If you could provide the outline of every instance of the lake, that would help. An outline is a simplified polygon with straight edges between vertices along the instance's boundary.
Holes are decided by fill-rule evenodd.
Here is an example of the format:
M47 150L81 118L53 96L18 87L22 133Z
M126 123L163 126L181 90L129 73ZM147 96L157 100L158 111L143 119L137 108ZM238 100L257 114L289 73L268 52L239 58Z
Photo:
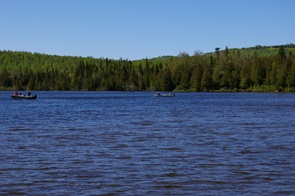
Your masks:
M154 97L155 92L56 92L33 91L31 95L38 94L37 100L15 100L10 98L11 91L0 91L0 148L0 195L164 195L295 195L295 94L281 93L176 93L176 97Z

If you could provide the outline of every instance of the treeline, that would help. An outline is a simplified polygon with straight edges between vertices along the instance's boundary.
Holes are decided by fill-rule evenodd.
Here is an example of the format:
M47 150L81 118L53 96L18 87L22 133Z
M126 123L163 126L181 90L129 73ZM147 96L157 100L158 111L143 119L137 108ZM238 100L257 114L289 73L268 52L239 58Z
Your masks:
M295 48L295 44L291 43L290 44L282 45L282 46L278 45L270 46L266 46L256 45L255 47L251 47L248 49L268 49L275 48L279 48L283 46L283 47L291 48ZM244 49L246 48L241 48Z
M171 91L173 90L182 91L272 91L279 90L291 92L295 92L295 64L294 47L285 46L273 48L271 55L254 49L229 49L226 47L223 51L216 47L215 52L205 54L198 52L191 56L186 53L181 53L175 57L168 57L156 59L146 59L135 61L121 59L117 60L105 58L98 59L91 57L84 58L82 57L59 56L25 52L0 51L0 90L79 90L134 91Z

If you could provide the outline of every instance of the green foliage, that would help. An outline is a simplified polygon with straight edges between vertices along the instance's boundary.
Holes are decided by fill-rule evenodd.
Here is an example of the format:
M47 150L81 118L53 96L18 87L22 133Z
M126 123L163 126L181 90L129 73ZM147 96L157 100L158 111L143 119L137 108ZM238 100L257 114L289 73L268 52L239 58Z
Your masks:
M85 58L81 57L61 56L24 52L0 51L0 90L81 90L94 91L98 90L119 91L139 90L140 91L153 90L170 91L174 90L205 91L267 91L284 90L290 92L295 92L295 49L295 44L287 44L289 45L268 47L262 46L258 46L250 48L236 49L229 49L227 46L224 51L219 48L215 48L215 52L206 54L200 53L195 53L192 57L185 53L181 53L177 56L166 56L150 59L145 59L133 61L121 59L117 60L101 58L97 59L90 57Z

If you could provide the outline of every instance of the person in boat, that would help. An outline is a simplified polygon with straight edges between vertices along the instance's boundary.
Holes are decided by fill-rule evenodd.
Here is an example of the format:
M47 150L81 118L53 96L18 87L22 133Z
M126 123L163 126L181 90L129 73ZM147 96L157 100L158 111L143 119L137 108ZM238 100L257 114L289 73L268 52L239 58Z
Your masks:
M29 90L28 94L29 98L31 96L31 92Z
M18 91L15 91L14 94L16 97L18 95Z
M158 91L157 95L160 96L160 93Z

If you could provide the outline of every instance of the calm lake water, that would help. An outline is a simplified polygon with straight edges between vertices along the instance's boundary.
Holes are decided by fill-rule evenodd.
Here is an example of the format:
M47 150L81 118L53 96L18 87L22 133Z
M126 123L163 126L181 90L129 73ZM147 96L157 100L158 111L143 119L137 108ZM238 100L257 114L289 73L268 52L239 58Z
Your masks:
M295 94L267 93L176 93L176 97L154 97L155 92L31 92L38 95L37 100L14 100L9 97L10 92L0 91L0 195L99 195L103 194L118 195L284 195L295 195Z

